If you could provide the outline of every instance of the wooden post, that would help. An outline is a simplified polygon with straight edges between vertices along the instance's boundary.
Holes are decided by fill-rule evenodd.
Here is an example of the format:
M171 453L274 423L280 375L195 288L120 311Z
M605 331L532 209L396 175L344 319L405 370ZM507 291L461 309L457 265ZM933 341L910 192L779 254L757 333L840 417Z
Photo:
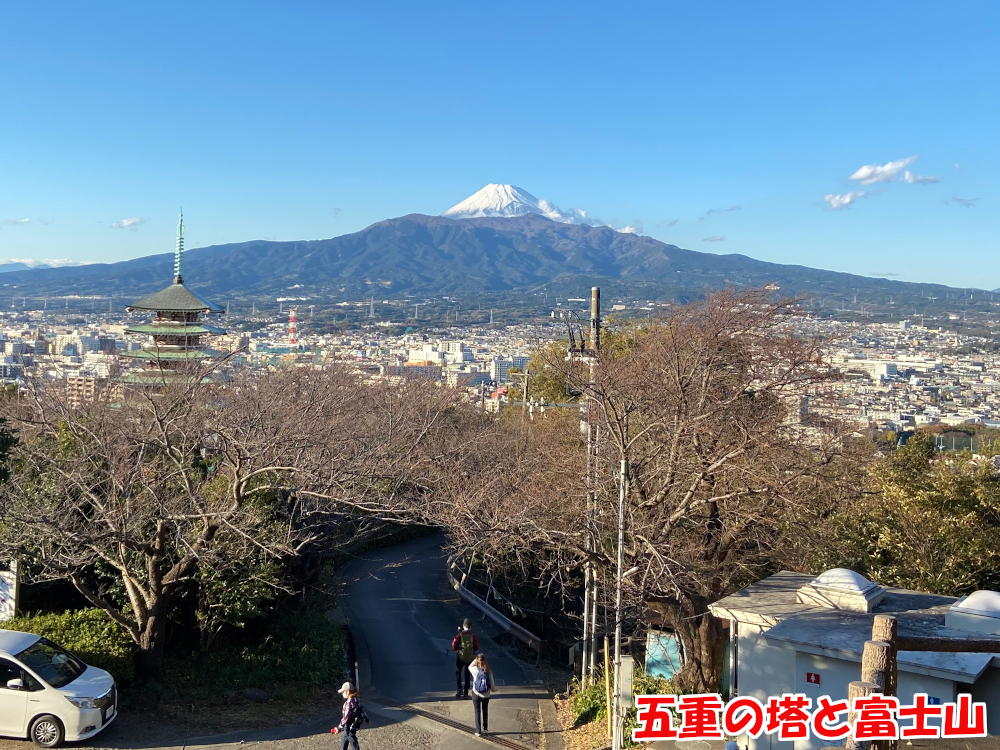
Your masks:
M851 708L848 715L848 722L853 726L857 718L857 714L853 709L854 698L859 697L867 697L875 693L881 692L881 687L875 683L863 681L850 681L848 688L848 701ZM873 741L867 740L857 741L852 737L848 737L844 746L849 750L872 750Z
M604 635L604 670L606 697L607 713L607 738L610 742L613 736L613 724L610 675L609 652L609 640L607 635Z
M888 676L891 670L892 645L884 641L868 640L864 645L862 658L861 681L878 685L880 692L884 693L888 682Z
M897 696L898 683L897 662L897 649L898 623L895 617L887 615L876 615L873 622L872 635L872 640L888 643L891 649L888 659L888 665L883 694L887 696ZM876 750L897 750L899 740L885 740L876 742ZM861 679L866 679L863 675Z

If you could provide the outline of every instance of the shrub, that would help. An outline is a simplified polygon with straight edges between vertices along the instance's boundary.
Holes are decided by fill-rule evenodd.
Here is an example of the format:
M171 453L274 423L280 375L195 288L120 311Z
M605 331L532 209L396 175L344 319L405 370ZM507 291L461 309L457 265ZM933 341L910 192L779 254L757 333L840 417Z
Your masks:
M606 690L603 676L599 676L594 682L585 688L580 687L578 683L573 689L570 699L570 707L574 717L574 726L580 726L599 719L605 719L607 715L607 705Z
M86 663L110 672L119 684L132 681L135 675L133 658L135 650L135 644L124 628L114 621L101 609L91 608L60 613L45 613L25 615L2 623L4 629L33 633L51 640L77 656Z
M188 653L168 655L164 684L172 694L189 698L216 700L247 687L260 688L271 691L297 687L317 687L339 685L343 677L344 655L344 631L318 609L287 608L268 628L266 633L255 633L243 643L228 641L207 654Z
M672 680L648 675L638 665L633 676L633 695L679 695L685 692L676 688ZM638 727L636 717L637 711L633 706L626 710L623 727L623 747L641 747L644 743L637 743L632 740L632 730Z

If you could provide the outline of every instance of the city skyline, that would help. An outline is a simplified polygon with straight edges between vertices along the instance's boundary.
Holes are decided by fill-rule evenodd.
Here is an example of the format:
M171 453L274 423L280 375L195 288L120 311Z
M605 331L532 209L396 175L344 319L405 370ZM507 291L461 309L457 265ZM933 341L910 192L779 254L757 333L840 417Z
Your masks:
M0 122L0 259L110 262L170 251L173 221L182 205L191 220L190 247L258 239L318 239L357 231L375 222L408 213L439 214L491 182L515 184L564 210L576 209L684 248L896 279L992 289L1000 286L1000 270L993 261L1000 220L992 209L1000 150L995 140L997 54L990 40L1000 14L991 3L970 3L946 9L926 3L881 8L847 7L837 13L789 5L760 10L730 4L691 9L641 5L614 14L595 4L574 5L574 11L513 5L502 12L456 5L351 7L305 4L292 10L258 5L173 6L165 10L111 3L86 9L65 3L53 14L22 6L8 11L12 33L0 53L0 75L11 105Z

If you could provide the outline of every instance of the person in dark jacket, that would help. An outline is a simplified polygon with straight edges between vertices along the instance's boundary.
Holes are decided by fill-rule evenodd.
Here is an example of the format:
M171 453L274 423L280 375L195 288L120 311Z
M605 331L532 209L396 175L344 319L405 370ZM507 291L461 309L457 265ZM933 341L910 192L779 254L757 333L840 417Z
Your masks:
M360 750L356 734L362 723L371 723L360 701L357 691L350 682L345 682L339 691L345 700L342 711L342 719L339 725L330 731L334 734L341 734L341 750Z
M477 635L471 629L471 622L466 618L452 642L451 647L453 651L457 652L456 663L456 675L457 687L456 698L467 698L469 694L471 678L468 668L475 658L475 654L479 649L479 643Z

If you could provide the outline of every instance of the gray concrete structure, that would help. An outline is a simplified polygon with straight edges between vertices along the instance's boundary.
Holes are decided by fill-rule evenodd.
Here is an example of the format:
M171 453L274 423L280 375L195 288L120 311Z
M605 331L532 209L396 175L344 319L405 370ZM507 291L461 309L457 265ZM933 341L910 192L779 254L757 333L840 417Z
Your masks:
M948 610L966 600L886 587L873 598L871 583L854 573L837 570L820 577L784 571L771 576L711 605L713 615L728 620L735 629L736 694L755 697L765 704L769 696L801 692L815 700L822 696L846 700L848 682L860 679L860 664L864 642L870 639L874 614L893 614L898 620L899 634L961 638L974 637L974 631ZM953 701L958 693L966 693L987 704L987 725L1000 734L1000 655L970 653L898 652L898 693L901 703L911 703L913 694L920 691L944 703ZM742 736L738 744L751 750L814 750L829 744L816 739L783 742L763 734L756 740ZM821 602L816 595L820 579L840 581L844 591ZM1000 618L976 621L977 632L1000 633ZM856 602L869 600L867 611ZM846 608L837 604L847 601L855 602Z

